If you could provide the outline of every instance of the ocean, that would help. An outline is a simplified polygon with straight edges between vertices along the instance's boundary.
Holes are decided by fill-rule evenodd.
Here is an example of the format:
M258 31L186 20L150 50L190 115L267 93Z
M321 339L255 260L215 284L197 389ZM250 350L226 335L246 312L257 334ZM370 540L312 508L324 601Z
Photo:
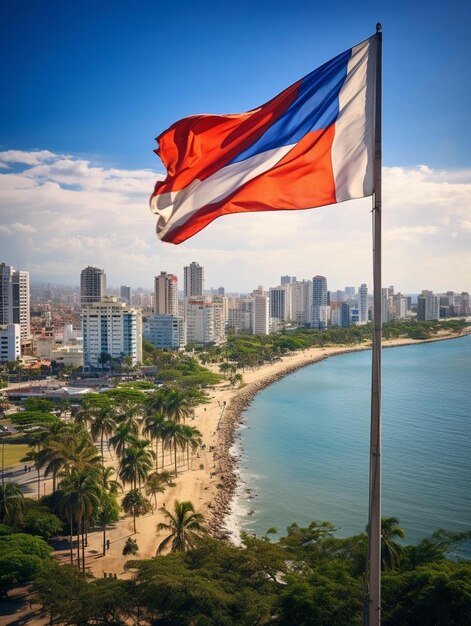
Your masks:
M239 455L239 483L228 527L262 535L271 527L276 527L282 535L291 522L306 525L315 520L328 520L334 523L338 536L348 536L363 531L367 523L368 491L371 351L364 351L335 356L292 373L259 393L245 412L234 449L234 454ZM414 543L440 528L456 531L471 530L471 335L459 339L383 349L383 515L398 517L407 534L406 543ZM461 546L458 555L471 558L471 545Z

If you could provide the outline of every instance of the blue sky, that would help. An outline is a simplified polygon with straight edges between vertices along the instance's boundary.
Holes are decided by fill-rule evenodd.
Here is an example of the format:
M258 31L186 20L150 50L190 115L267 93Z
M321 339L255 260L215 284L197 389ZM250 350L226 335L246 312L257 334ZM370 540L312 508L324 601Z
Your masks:
M432 204L437 201L436 185L447 185L450 199L463 205L459 216L449 215L450 241L429 241L431 259L453 257L459 249L468 250L455 223L463 223L465 236L469 232L465 212L469 197L470 143L469 104L471 100L469 24L471 20L471 2L347 2L283 1L195 2L95 0L39 2L26 0L3 3L0 36L4 95L0 101L0 152L7 154L1 173L6 175L1 209L5 216L1 245L10 257L2 260L27 268L28 263L37 279L72 281L82 265L106 262L108 256L90 243L99 223L91 223L86 231L87 213L80 214L78 197L50 199L62 216L70 210L70 220L82 222L63 230L63 237L80 241L74 258L62 259L60 272L55 266L58 241L47 256L40 246L51 237L30 220L32 196L43 197L51 184L63 191L92 194L86 201L96 203L93 214L98 221L101 204L117 200L98 195L104 188L96 181L93 193L84 179L102 172L110 181L117 176L143 182L132 202L137 222L136 235L146 250L140 285L150 284L152 274L166 268L179 274L181 264L194 259L220 265L211 282L247 290L257 286L249 283L251 262L260 266L259 282L275 284L281 272L308 276L331 272L333 287L368 280L369 262L365 253L354 272L346 257L333 270L324 259L339 256L334 242L349 233L323 233L324 255L317 240L306 268L288 250L277 268L252 255L245 272L236 271L236 250L250 252L240 241L220 239L225 228L216 225L215 241L202 234L178 250L155 241L154 218L148 213L145 189L153 190L144 172L164 173L159 160L153 153L155 136L180 117L201 112L230 113L254 108L328 59L372 34L377 20L384 24L384 163L397 177L398 167L410 183L425 176ZM422 288L466 289L455 275L469 257L460 257L438 281L431 260L414 282L397 268L394 249L384 282L402 283L404 291ZM105 207L110 253L117 255L122 235L132 236L123 198L115 212ZM415 216L390 227L429 228L428 235L436 237L444 224L427 222L424 200L418 200ZM39 193L20 199L24 185L8 175L23 173ZM109 269L111 283L130 282L129 259L115 275ZM390 203L407 209L404 179ZM279 248L278 239L268 240L261 233L266 257ZM30 154L40 150L54 154L49 158L12 156L12 150ZM54 238L60 238L60 223L54 222ZM318 218L308 216L309 225L315 231ZM423 265L423 259L408 258L408 264ZM299 222L299 217L290 217L289 229ZM79 250L90 251L89 258L80 258ZM440 214L439 207L433 205L429 215ZM17 239L28 233L30 240ZM264 219L256 227L264 230ZM111 257L110 266L119 267Z

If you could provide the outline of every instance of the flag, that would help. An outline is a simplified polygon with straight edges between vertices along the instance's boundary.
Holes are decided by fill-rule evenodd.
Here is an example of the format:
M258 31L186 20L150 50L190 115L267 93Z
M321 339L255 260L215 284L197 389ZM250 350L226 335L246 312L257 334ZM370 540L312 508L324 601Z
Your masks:
M196 115L179 120L157 138L159 155L167 171L165 180L157 182L150 200L151 210L158 215L157 234L164 241L178 244L193 236L218 217L234 213L315 208L371 195L373 191L373 138L375 91L376 35L340 54L292 85L267 103L246 113L223 115Z

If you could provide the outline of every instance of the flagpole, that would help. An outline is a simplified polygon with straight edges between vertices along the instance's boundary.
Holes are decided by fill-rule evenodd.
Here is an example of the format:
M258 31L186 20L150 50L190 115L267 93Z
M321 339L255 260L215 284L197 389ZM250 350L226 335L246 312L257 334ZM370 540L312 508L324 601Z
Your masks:
M371 406L370 449L369 508L368 539L368 604L366 625L371 626L379 626L381 622L381 380L382 306L381 261L382 168L382 138L381 134L382 124L382 29L381 24L376 24L376 47L375 111L374 128L374 188L372 218L373 232L373 287L374 291Z

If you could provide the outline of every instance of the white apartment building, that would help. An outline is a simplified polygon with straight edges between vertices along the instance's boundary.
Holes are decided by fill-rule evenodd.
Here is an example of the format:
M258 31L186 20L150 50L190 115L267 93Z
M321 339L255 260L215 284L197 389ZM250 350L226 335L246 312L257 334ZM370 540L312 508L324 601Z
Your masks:
M252 333L253 323L253 316L254 300L250 295L245 297L235 298L229 303L227 326L236 333L245 333L249 334Z
M407 307L407 300L401 293L397 293L392 296L391 301L391 319L396 320L400 320L406 318L408 314Z
M162 271L159 276L155 276L154 287L154 313L157 315L167 315L178 316L178 309L179 305L178 298L178 280L176 275Z
M358 291L358 324L361 325L368 323L368 289L366 284L361 284Z
M422 321L437 320L439 319L439 297L431 291L427 290L423 290L418 297L417 314L417 319Z
M0 325L0 362L14 361L21 357L21 333L20 324L10 324Z
M330 324L330 317L331 309L330 305L319 306L318 314L319 316L319 328L327 328Z
M310 323L312 318L312 308L313 288L311 280L302 280L289 284L291 305L291 320L300 326L302 326Z
M214 341L218 344L226 342L226 322L227 318L226 311L227 309L225 300L220 297L214 297L211 303L214 311Z
M224 329L228 321L229 302L229 298L222 294L220 294L211 296L211 301L216 305L222 307L222 312Z
M331 318L330 322L331 326L340 327L342 326L342 314L341 303L337 302L333 306L332 304L330 314Z
M27 340L30 336L30 291L29 272L16 269L1 262L0 267L0 324L19 324L20 328L21 340Z
M185 326L183 317L171 315L155 315L148 318L143 325L143 338L151 342L157 348L172 350L176 350L183 349L186 343L186 337Z
M269 309L269 298L262 293L254 293L252 296L252 317L251 332L255 335L268 335L270 330L269 325L270 318Z
M189 344L207 345L216 343L215 324L215 309L212 303L202 299L190 299L186 305L187 342Z
M382 288L381 293L381 313L382 323L388 322L390 318L390 311L389 313L390 305L390 299L388 293L388 288Z
M101 354L108 354L112 358L117 359L127 356L131 356L133 365L142 361L142 320L140 311L130 307L115 297L104 297L101 302L96 302L82 307L82 321L84 366L85 370L93 367L97 368L101 366Z

